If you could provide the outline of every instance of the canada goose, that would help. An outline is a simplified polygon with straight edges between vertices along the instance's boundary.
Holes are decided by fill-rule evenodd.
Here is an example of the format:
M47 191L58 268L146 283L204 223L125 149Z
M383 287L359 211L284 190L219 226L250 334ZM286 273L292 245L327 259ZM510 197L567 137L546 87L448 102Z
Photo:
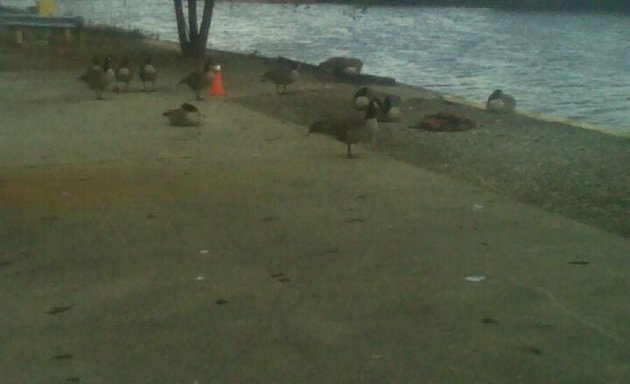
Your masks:
M124 83L127 91L129 90L129 84L132 78L132 72L129 66L129 59L125 58L122 62L117 68L115 72L116 83ZM117 84L117 90L120 91L120 84Z
M511 96L507 94L503 93L503 90L497 89L488 98L486 106L486 110L490 112L507 113L514 111L516 104L515 99Z
M351 145L359 143L370 143L374 144L374 137L378 127L377 115L378 111L378 102L375 100L371 100L368 105L363 118L352 118L336 120L317 121L310 126L309 133L322 133L336 137L340 141L344 142L347 146L347 154L348 158L352 158Z
M91 71L102 71L102 67L100 63L99 55L95 55L93 61L92 65L89 66L84 74L77 78L77 80L81 80L87 83L87 80L90 75Z
M169 120L170 124L176 126L197 126L200 124L201 116L199 111L196 107L191 104L187 103L183 103L180 108L168 110L163 113L163 116L166 116Z
M98 99L103 99L102 95L109 85L114 81L115 77L114 71L111 67L111 58L107 57L102 68L98 68L94 67L89 73L85 75L85 80L88 84L90 88L95 91Z
M322 62L318 65L318 69L326 73L332 74L336 76L344 77L355 77L359 75L361 71L363 64L361 60L357 58L345 57L334 57Z
M141 67L139 71L139 77L143 83L143 87L146 92L146 82L152 82L152 90L154 89L156 80L158 75L156 68L153 66L152 61L151 55L149 54L146 59L144 64Z
M177 84L185 84L189 87L195 92L197 100L202 100L201 96L201 92L211 86L214 76L212 69L212 63L211 59L207 59L205 63L203 69L200 71L196 71L192 72L178 82Z
M365 110L369 104L373 100L377 100L378 98L376 94L370 88L366 87L362 87L354 94L353 103L354 108L358 110Z
M276 88L276 92L279 94L285 93L287 85L294 83L298 79L300 75L299 71L300 67L299 63L293 62L290 67L280 66L270 69L264 73L261 77L261 81L271 80L275 84ZM282 86L282 92L280 92L280 86Z
M382 112L380 117L381 117L380 121L388 122L392 122L397 121L400 117L400 110L401 98L396 95L388 95L384 98Z

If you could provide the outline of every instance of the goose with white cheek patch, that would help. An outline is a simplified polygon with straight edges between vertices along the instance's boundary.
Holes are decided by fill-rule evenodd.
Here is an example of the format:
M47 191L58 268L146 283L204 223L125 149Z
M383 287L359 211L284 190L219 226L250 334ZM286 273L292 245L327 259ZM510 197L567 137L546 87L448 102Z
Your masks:
M371 100L377 100L378 98L374 92L370 88L366 87L362 87L354 94L353 103L354 109L359 110L365 110L368 106Z
M503 113L509 113L515 111L516 101L512 96L505 93L501 90L497 89L490 95L487 101L486 105L486 109L488 112Z
M214 74L212 70L212 59L207 59L204 64L203 68L201 70L192 72L185 77L180 80L177 84L186 84L195 94L197 100L202 100L201 93L210 87L214 78Z
M93 68L89 73L85 75L85 80L88 84L90 88L96 92L97 99L102 100L103 98L103 93L114 80L115 76L113 69L111 67L111 58L107 57L102 68Z
M310 126L309 133L321 133L332 136L347 145L347 154L348 158L353 158L351 145L361 143L374 143L374 136L378 128L378 122L377 118L378 110L378 102L375 100L370 101L363 117L357 117L342 119L332 119L321 121L317 121Z
M95 55L93 61L92 65L89 66L86 71L83 75L77 78L77 80L80 80L85 82L88 83L88 79L93 71L102 71L103 69L101 65L100 60L98 55Z
M400 119L400 105L402 101L400 97L396 95L387 95L384 99L383 103L383 107L381 113L381 121L386 122L394 122Z

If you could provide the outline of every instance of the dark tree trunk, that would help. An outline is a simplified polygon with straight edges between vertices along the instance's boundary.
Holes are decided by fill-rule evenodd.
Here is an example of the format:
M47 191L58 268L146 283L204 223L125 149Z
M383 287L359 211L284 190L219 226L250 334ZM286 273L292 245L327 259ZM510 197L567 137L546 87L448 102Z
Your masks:
M188 6L188 12L189 18L188 16L189 24L189 38L191 42L195 40L198 34L197 10L197 0L187 0Z
M205 54L213 12L215 0L204 0L204 6L200 29L198 26L197 7L197 0L187 0L188 12L188 24L183 9L183 0L174 0L175 13L176 17L181 50L184 55L203 58Z
M194 48L197 57L204 57L207 45L213 12L213 9L215 4L215 0L206 0L204 6L201 27L199 32L196 37L196 43Z
M188 38L187 31L188 30L185 16L183 11L182 0L174 0L175 13L176 17L180 46L183 54L186 55L189 50L189 42Z

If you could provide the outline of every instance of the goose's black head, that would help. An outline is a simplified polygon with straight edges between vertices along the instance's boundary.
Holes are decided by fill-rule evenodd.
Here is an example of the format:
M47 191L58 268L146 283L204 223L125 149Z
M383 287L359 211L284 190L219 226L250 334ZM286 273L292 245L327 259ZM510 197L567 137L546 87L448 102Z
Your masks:
M187 103L183 103L180 108L185 111L188 112L197 112L198 110L194 105Z
M110 56L107 56L105 59L103 69L106 71L111 68L111 66L112 60Z
M366 120L369 119L377 118L379 108L380 110L381 108L381 104L379 100L375 99L372 100L371 99L366 110L365 117Z
M367 96L369 92L368 89L368 87L361 87L355 94L355 98L358 97Z
M396 95L387 95L384 100L383 105L383 111L387 113L391 109L395 107L399 107L402 101L400 97Z
M488 101L489 101L501 98L502 94L503 96L503 92L501 89L497 89L489 96Z
M205 60L204 65L204 72L206 72L210 71L213 65L213 59L210 57L209 57Z

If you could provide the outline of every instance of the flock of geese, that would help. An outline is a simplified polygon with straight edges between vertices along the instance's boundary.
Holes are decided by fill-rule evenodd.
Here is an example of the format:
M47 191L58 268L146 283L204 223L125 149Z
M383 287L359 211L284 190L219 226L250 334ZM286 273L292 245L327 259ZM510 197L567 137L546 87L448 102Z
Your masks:
M379 128L379 122L392 122L399 119L401 98L395 95L385 95L382 101L378 94L368 87L363 87L354 94L353 101L354 110L364 111L363 117L351 116L344 119L330 119L316 121L309 128L309 133L321 133L332 136L346 144L348 157L353 158L351 145L362 143L369 143L374 149L376 134ZM325 78L333 79L347 77L355 77L360 74L363 64L361 60L355 58L339 57L334 57L319 64L317 69L319 74L323 74ZM300 64L293 61L290 65L278 66L267 71L261 76L261 81L270 81L274 83L278 94L286 93L286 86L294 83L299 77Z
M353 109L364 112L363 117L353 116L343 119L331 119L316 121L309 128L309 133L321 133L332 136L346 144L348 157L353 158L351 145L362 143L370 144L374 149L376 134L379 128L379 122L396 122L400 117L401 97L390 94L382 95L364 86L355 92L353 99ZM130 82L134 75L126 57L114 70L111 57L106 57L102 64L96 55L93 63L79 79L85 82L96 94L96 99L103 99L103 93L115 82L118 93L122 90L128 91ZM194 71L182 78L177 84L185 84L194 92L197 100L202 100L201 94L212 85L216 72L220 71L220 66L214 65L209 57L200 70ZM359 76L363 63L357 58L335 57L320 63L317 71L332 78ZM269 81L274 84L279 95L286 93L287 86L296 82L300 76L300 65L297 61L286 65L279 65L268 70L260 77L261 81ZM178 126L198 126L202 120L198 108L189 103L183 103L179 108L167 110L162 114L168 118L171 125ZM513 112L516 103L513 97L504 93L500 90L495 90L487 100L486 109L490 112ZM144 64L138 69L138 76L142 82L144 91L148 91L147 84L151 83L151 90L155 90L155 83L158 77L158 72L152 62L151 55L147 55Z
M401 98L395 95L385 95L382 101L378 94L368 87L363 87L354 94L353 101L354 110L364 111L363 117L351 116L344 119L329 119L316 121L309 128L309 133L321 133L332 136L346 144L348 157L353 158L351 145L361 143L370 143L374 149L376 134L379 128L379 122L394 122L400 117L400 108ZM318 73L329 79L348 77L355 77L360 74L363 64L360 59L344 57L334 57L319 64L317 69ZM290 65L278 66L268 70L261 77L261 81L270 81L274 83L278 94L285 94L287 86L294 83L299 77L300 64L293 61Z
M94 62L78 80L84 81L90 88L96 92L96 98L102 100L104 91L107 90L114 81L117 83L117 89L120 90L123 83L127 91L129 88L129 84L133 77L133 72L129 65L129 59L125 58L114 71L111 57L106 57L101 65L98 55L94 57ZM146 92L146 83L151 82L153 90L158 74L156 68L153 66L151 57L149 54L144 63L140 68L138 73L139 77L143 84L144 89Z
M78 80L84 81L91 90L95 91L97 99L103 100L103 93L115 82L117 92L129 90L129 85L135 74L130 67L130 62L128 58L123 59L119 65L114 70L111 57L106 57L101 65L99 57L95 56L93 63ZM211 59L207 59L201 70L191 72L176 84L186 84L195 94L197 100L202 100L201 93L211 85L216 71L220 70L220 66L213 66ZM199 110L193 104L185 103L178 108L165 111L163 115L167 117L172 125L179 126L195 126L200 124L201 118ZM155 83L158 77L158 72L152 61L151 55L147 55L143 65L138 69L138 76L143 85L143 91L148 91L149 82L151 91L155 90Z
M363 117L353 116L342 119L331 119L316 121L309 128L309 133L323 133L334 137L346 144L348 157L353 158L351 147L354 144L364 143L369 144L374 149L376 145L376 135L379 129L379 123L396 122L400 117L400 111L401 99L398 95L386 94L381 100L381 96L368 87L363 87L354 93L353 102L353 108L358 111L364 111Z

